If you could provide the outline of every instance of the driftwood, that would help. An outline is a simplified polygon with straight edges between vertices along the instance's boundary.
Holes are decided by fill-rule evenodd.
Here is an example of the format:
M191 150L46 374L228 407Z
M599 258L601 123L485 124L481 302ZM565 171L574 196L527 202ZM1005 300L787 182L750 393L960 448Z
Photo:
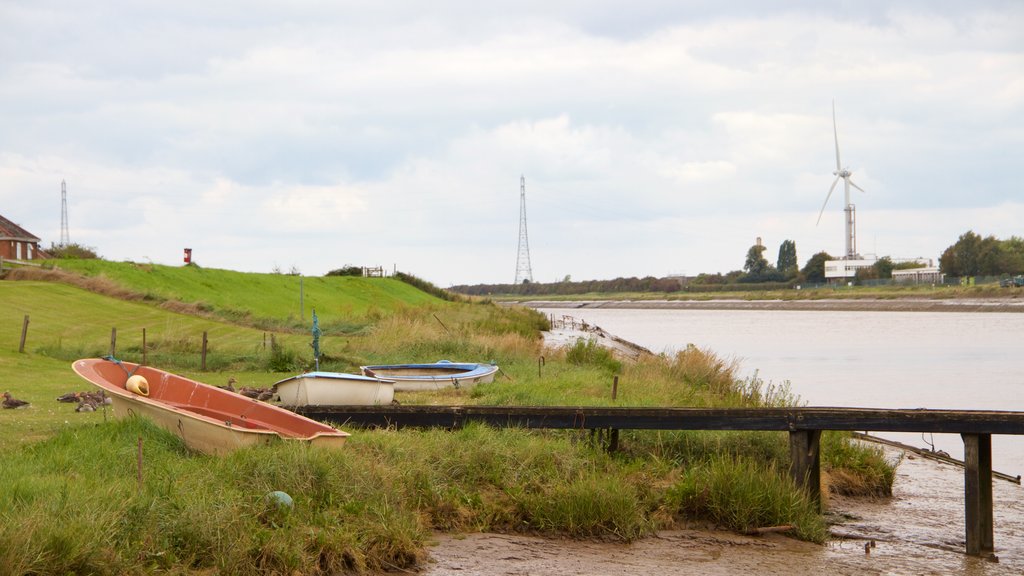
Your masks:
M747 535L761 535L769 533L787 532L793 530L795 527L791 525L777 525L779 526L762 527L750 529L743 533Z

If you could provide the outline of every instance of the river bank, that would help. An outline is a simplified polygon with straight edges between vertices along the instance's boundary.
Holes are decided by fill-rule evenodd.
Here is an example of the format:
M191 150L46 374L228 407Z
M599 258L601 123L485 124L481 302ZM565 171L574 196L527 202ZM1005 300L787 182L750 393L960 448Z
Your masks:
M850 299L834 298L829 299L781 300L734 300L730 299L706 300L533 300L519 302L515 304L537 309L639 309L718 310L785 310L808 311L893 311L918 312L1024 312L1024 300L1005 298L965 298L943 299L901 298L886 299L878 298L864 298Z

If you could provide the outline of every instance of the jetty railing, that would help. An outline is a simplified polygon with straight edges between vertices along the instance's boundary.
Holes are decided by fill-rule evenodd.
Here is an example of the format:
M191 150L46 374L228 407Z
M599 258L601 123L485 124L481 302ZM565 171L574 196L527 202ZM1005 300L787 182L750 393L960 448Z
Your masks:
M971 555L994 556L991 436L995 434L1024 435L1024 412L920 409L910 410L824 407L776 408L641 408L558 406L393 406L306 406L293 408L297 412L312 418L342 424L388 427L433 427L458 428L469 422L479 422L498 427L598 430L711 430L784 431L789 433L792 477L820 506L820 435L823 430L849 431L959 433L964 441L966 534L966 552Z

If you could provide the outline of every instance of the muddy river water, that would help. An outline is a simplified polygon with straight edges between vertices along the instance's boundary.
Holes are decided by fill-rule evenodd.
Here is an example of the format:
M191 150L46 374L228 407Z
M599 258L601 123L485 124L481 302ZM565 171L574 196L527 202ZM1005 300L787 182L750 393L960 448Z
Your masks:
M550 308L542 311L557 316L570 315L657 352L671 352L692 344L739 361L743 377L754 376L773 383L785 382L810 406L1024 410L1024 313L748 310L584 309ZM733 574L751 571L761 574L956 574L985 575L1024 574L1024 488L1001 479L994 482L996 562L964 556L963 469L888 450L890 458L902 458L892 498L874 501L833 499L828 503L835 537L827 546L810 545L779 536L749 537L699 529L669 532L631 544L566 541L507 535L479 534L462 537L441 537L424 574L470 576L480 574ZM1024 474L1024 437L993 436L993 468L1012 475ZM923 447L932 445L961 458L963 442L955 435L884 434L888 438Z

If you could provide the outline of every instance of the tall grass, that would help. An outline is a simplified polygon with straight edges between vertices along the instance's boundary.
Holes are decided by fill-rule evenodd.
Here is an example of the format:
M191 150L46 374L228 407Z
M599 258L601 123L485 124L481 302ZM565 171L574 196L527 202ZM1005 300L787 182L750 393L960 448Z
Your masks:
M412 568L423 559L425 544L433 528L464 529L546 530L581 536L610 535L629 540L651 530L646 489L637 485L607 455L558 435L542 435L472 426L455 433L431 431L409 434L386 432L358 436L342 451L315 449L289 443L238 451L222 459L188 454L176 437L138 418L99 426L77 427L15 452L15 463L0 471L0 550L0 573L23 574L73 573L118 574L184 569L237 574L330 573ZM293 496L294 507L281 509L266 494L280 490ZM144 446L143 485L137 484L135 450L140 437Z
M824 542L828 533L824 522L818 512L817 503L813 502L772 464L763 464L752 459L727 456L717 456L708 462L686 469L680 481L668 491L667 501L685 513L710 520L726 528L743 532L762 527L791 525L800 538L816 542Z

